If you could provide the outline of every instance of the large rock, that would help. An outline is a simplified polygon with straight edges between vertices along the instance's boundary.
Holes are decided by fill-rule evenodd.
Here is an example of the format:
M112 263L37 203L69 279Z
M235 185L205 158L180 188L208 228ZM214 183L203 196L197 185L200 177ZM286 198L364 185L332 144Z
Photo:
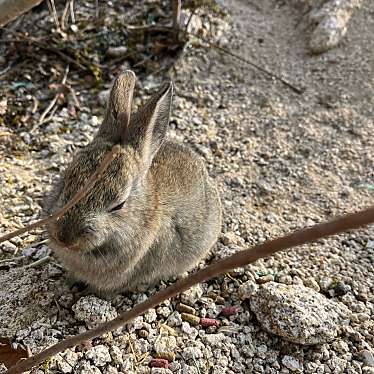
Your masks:
M258 291L254 294L250 300L250 306L264 329L289 341L300 344L309 345L324 343L332 340L337 336L339 325L346 323L349 312L348 308L341 304L328 299L312 289L299 285L286 285L273 282L269 282L259 287Z

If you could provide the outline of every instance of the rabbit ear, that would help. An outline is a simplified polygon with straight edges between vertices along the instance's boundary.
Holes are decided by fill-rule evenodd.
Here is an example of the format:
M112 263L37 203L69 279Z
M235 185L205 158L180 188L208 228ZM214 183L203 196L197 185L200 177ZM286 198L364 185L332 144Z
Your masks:
M136 77L133 71L127 70L116 78L111 89L108 101L104 120L99 132L98 136L104 137L109 139L114 143L118 143L122 142L126 134L130 119L134 87L135 87Z
M128 131L126 142L131 143L137 151L139 151L143 159L149 164L156 153L164 141L166 136L167 127L169 123L173 91L173 85L171 81L167 83L163 84L159 91L153 96L150 99L132 118Z

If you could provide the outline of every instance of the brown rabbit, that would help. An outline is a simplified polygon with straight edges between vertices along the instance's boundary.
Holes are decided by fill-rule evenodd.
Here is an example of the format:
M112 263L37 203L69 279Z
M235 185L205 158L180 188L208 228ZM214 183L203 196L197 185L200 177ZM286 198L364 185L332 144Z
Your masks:
M130 116L132 96L136 78L133 72L127 71L116 79L112 87L103 124L93 141L78 152L54 190L48 209L51 213L66 204L94 172L107 152L116 144L121 144L120 155L110 164L103 177L83 199L57 222L49 225L48 230L52 247L59 258L70 271L76 280L82 281L101 294L142 289L160 280L179 275L192 268L205 256L217 240L221 226L221 206L217 189L209 177L203 160L187 147L165 139L171 108L173 88L172 83L167 83L136 113Z

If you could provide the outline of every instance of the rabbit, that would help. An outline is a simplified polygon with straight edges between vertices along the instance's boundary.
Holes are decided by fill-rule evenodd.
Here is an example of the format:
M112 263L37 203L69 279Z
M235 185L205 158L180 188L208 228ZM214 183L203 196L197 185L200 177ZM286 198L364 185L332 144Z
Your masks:
M132 71L126 71L115 79L111 89L103 122L93 141L77 153L54 188L48 203L47 212L52 213L64 206L85 183L114 145L120 144L120 152L86 196L56 222L49 223L47 230L52 249L74 279L89 286L92 291L102 295L144 290L160 281L176 277L191 269L207 256L220 234L222 217L220 200L217 188L209 176L203 160L188 147L166 139L172 102L173 86L171 82L163 84L157 93L135 113L131 115L131 101L136 78Z

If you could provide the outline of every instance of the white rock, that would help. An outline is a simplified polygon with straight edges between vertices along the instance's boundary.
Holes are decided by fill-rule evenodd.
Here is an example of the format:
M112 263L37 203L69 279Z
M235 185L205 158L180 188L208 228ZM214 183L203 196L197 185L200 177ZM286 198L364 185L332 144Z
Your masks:
M122 371L126 373L129 371L134 370L134 362L135 362L133 354L124 354L123 357L123 363L121 369Z
M374 368L374 356L373 352L372 352L368 350L362 350L360 353L362 358L365 365L370 367L373 368Z
M79 299L76 304L73 305L72 309L75 314L75 318L80 321L84 321L89 328L95 327L100 324L107 321L111 320L117 316L117 312L108 301L98 298L94 296L87 296Z
M157 318L157 314L155 310L156 309L150 308L144 315L144 321L148 322L146 323L151 323L155 321Z
M105 369L104 374L117 374L119 373L117 368L110 365Z
M94 366L93 366L87 361L82 361L80 362L79 362L78 366L75 372L77 374L100 374L102 373L99 369Z
M104 345L98 345L93 347L86 351L85 356L88 359L92 360L95 366L103 367L105 364L111 362L111 358L108 347Z
M179 312L175 311L169 316L167 320L167 324L172 327L178 326L182 325L182 320L181 315Z
M337 336L339 325L349 322L345 318L349 314L349 310L343 304L332 301L311 289L300 285L286 285L273 282L269 282L259 287L258 291L254 294L250 300L250 307L265 330L270 332L292 342L305 345L319 344L333 340Z
M191 359L198 359L203 357L203 353L202 352L199 348L195 347L187 347L183 349L182 355L186 360Z
M181 294L181 302L187 304L192 305L203 295L204 291L201 285L199 284L197 284Z
M152 368L151 370L151 374L173 374L173 373L170 369L160 368Z
M293 372L301 372L303 369L303 367L301 363L295 358L293 356L285 355L282 359L282 364L286 367Z
M166 352L170 352L175 350L177 346L176 338L173 336L163 336L159 338L158 338L155 343L154 345L154 349L156 353Z
M362 0L330 0L325 2L321 8L310 12L309 17L312 23L319 23L311 35L309 46L312 53L322 53L336 46L344 36L347 30L347 26L354 10L360 6Z
M238 294L240 299L243 300L253 297L251 296L256 293L258 290L258 285L251 280L248 281L240 285L238 289Z
M117 346L116 345L112 345L110 348L110 354L112 359L114 363L114 364L121 365L123 364L123 357L121 349Z

